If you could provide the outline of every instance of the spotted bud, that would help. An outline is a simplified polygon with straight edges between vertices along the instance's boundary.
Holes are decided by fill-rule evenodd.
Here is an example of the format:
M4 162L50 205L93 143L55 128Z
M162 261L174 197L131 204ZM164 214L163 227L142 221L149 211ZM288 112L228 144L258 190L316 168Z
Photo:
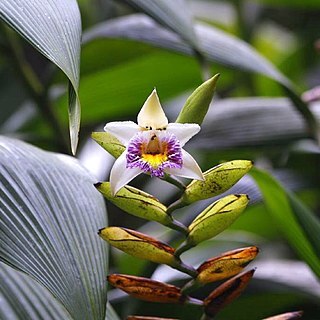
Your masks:
M173 223L173 219L168 215L166 213L166 206L164 205L157 199L151 195L135 188L128 186L123 187L118 191L116 196L113 196L109 182L103 182L95 185L98 191L99 191L111 202L121 209L128 213L136 216L142 218L152 221L156 221L160 223L165 225L169 225Z
M285 313L278 315L262 319L265 320L297 320L302 318L303 312L301 311L294 311L296 312L291 312Z
M204 309L206 315L213 318L216 314L228 304L237 298L247 286L252 277L254 273L255 269L242 273L228 280L221 285L212 292L204 301Z
M216 86L217 81L221 75L217 74L202 84L190 95L180 113L177 118L176 122L181 123L196 123L201 125L207 112L213 97Z
M156 281L141 277L127 275L117 274L112 274L107 277L108 281L111 285L124 291L130 295L142 300L154 302L165 303L183 303L187 297L182 295L180 288L172 285Z
M146 316L132 316L132 315L127 317L127 320L177 320L179 319L167 318L152 317Z
M244 267L248 265L257 255L259 251L257 247L253 246L251 247L243 248L230 251L226 252L219 256L212 258L201 264L197 270L198 272L197 281L203 283L208 283L225 279L233 276L237 274L242 271Z
M216 201L208 207L198 216L195 219L189 226L189 234L187 240L190 243L195 245L203 241L211 238L215 236L223 231L231 225L238 217L243 211L247 205L249 200L247 195L229 195Z
M91 136L97 143L109 153L116 158L118 158L125 150L125 148L121 142L111 134L107 132L92 132Z
M204 173L204 181L198 180L194 180L187 186L185 191L181 199L184 204L189 204L199 200L206 199L216 196L228 190L237 182L251 169L253 165L252 161L244 160L233 160L216 166L209 170Z
M171 266L175 266L177 264L177 260L174 256L174 249L168 245L142 233L132 230L124 228L118 227L105 227L107 228L100 229L98 234L111 245L131 255L139 258L144 259L157 263L162 264L166 264Z

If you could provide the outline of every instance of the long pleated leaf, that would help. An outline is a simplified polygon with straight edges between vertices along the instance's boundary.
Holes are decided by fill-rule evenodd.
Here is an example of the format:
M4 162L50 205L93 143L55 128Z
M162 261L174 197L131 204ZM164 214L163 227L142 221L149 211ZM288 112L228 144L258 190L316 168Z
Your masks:
M78 93L80 70L80 54L81 32L81 18L76 0L35 0L31 1L19 0L4 0L0 2L0 18L4 21L21 35L46 57L54 63L65 73L69 80L69 117L71 144L72 152L75 153L78 141L78 135L80 123L80 102L78 97Z
M105 314L106 297L107 249L105 245L97 235L97 230L107 225L106 211L103 199L93 186L96 181L79 164L76 160L68 156L46 152L17 140L0 137L0 259L7 264L30 275L50 291L53 295L67 310L74 319L103 319Z
M222 64L230 67L239 69L264 75L276 81L283 87L287 94L293 102L296 109L301 113L308 125L310 130L317 139L320 139L319 129L315 118L313 114L304 102L298 96L290 80L283 75L277 68L247 43L229 34L210 25L195 22L194 27L201 51L208 60ZM88 31L84 36L84 42L99 38L121 38L144 42L159 47L180 52L192 56L194 52L190 45L175 33L165 29L158 25L150 18L141 14L137 14L112 20L101 24Z
M122 0L140 11L145 13L164 26L172 30L188 43L191 47L197 51L199 50L199 46L196 34L194 30L192 17L191 13L188 9L188 5L187 1L183 0L156 0L158 1L150 0Z
M305 228L307 224L306 223L302 224L297 219L294 211L297 210L297 204L298 200L295 200L295 204L293 207L291 199L295 196L290 196L277 180L266 172L255 168L249 173L255 180L264 198L264 200L269 212L284 236L291 245L292 247L297 253L310 267L319 278L320 276L320 260L317 254L317 249L307 234L309 232L313 232L314 228L310 230ZM303 216L299 213L300 219L311 219L308 215Z
M195 31L197 35L203 52L209 60L223 64L232 67L265 75L287 86L290 86L289 80L283 75L267 60L242 40L236 38L231 35L212 26L203 24L195 23ZM83 40L84 44L97 38L121 38L139 41L163 48L180 52L191 56L193 52L189 44L180 38L177 34L165 29L157 24L147 16L140 14L134 14L102 23L96 26L84 33Z
M49 291L35 280L23 273L12 268L4 263L0 262L0 319L48 319L57 320L66 319L64 320L72 319L71 315L66 310L61 303L59 303Z

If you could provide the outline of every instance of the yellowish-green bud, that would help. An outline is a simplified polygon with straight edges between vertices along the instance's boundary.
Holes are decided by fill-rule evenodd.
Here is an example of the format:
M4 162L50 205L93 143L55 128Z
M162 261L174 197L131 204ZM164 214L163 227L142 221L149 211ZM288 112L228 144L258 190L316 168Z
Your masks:
M187 187L181 199L183 203L188 204L192 203L199 200L206 199L216 196L228 190L237 182L251 169L253 165L252 161L244 160L234 160L232 161L226 162L212 168L204 173L205 181L197 180L193 180Z
M162 264L166 264L172 266L176 266L177 260L174 256L174 248L151 237L136 231L124 228L118 227L105 227L107 228L100 229L98 234L111 245L117 248L126 253L139 258L148 260L157 263Z
M167 208L157 199L151 195L140 190L130 186L126 186L122 188L118 191L116 196L112 195L110 184L109 182L105 182L101 183L97 183L95 186L107 199L121 209L128 213L136 216L142 218L152 221L156 221L162 224L166 225L170 225L172 222L172 218L166 212Z
M208 207L199 215L195 219L188 227L189 233L187 240L188 243L195 245L203 241L211 238L222 232L232 224L244 210L248 203L249 199L247 195L229 195L225 197L216 201Z
M125 151L125 147L123 145L119 140L109 133L107 132L92 132L91 137L103 148L109 153L116 158L117 158Z
M196 123L201 125L207 112L213 97L217 81L220 75L217 74L202 84L190 95L181 111L176 120L176 122L181 123Z

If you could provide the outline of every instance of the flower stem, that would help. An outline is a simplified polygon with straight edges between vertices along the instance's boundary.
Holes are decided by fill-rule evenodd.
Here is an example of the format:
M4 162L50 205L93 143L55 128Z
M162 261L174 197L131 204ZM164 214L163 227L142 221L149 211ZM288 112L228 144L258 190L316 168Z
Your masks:
M180 232L187 236L189 232L188 228L185 225L178 221L173 219L171 223L166 226L169 227L172 229Z
M189 275L193 278L196 278L198 274L198 272L191 266L184 264L180 259L176 259L176 263L174 265L170 265L174 268L184 273Z
M179 258L181 254L188 250L189 249L195 246L191 243L187 241L184 241L176 250L174 254L177 258Z
M162 178L163 180L168 182L174 185L183 191L184 191L186 187L181 181L170 175L169 174L165 174L163 178Z
M198 281L196 280L198 279L193 279L187 283L181 290L184 295L189 295L192 291L196 290L202 286L202 284Z
M171 204L167 209L167 214L171 215L173 211L174 211L185 206L186 204L180 199L178 199L178 200Z

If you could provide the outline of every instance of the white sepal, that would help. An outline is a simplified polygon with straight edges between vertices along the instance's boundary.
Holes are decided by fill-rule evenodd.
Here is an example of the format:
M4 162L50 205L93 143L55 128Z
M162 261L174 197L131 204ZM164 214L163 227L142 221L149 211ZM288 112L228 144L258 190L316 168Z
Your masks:
M171 168L165 169L165 172L176 176L179 176L191 179L202 180L204 180L204 177L200 168L194 158L187 152L183 149L182 150L182 154L183 164L181 169L177 168Z
M119 121L117 122L110 122L105 125L104 130L109 133L116 137L121 142L126 146L131 138L140 130L140 128L137 124L132 121Z
M156 90L154 89L145 102L138 115L137 118L138 125L144 128L149 129L155 130L156 129L161 129L167 126L168 124L168 120L161 106Z
M176 136L180 143L181 148L182 147L195 135L199 132L201 128L198 124L193 124L185 123L187 124L177 123L169 123L167 127L167 132L172 133Z
M115 196L118 191L125 185L137 176L142 173L140 168L127 168L126 166L127 162L126 157L126 151L121 154L121 155L115 162L111 170L110 177L110 185L112 194Z

